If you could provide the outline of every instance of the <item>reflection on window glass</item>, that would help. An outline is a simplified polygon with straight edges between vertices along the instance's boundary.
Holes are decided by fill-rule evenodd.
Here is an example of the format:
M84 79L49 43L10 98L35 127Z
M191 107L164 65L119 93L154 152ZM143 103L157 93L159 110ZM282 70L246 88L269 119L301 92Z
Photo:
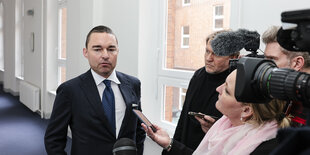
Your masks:
M185 96L187 89L176 87L169 86L165 86L164 96L165 96L164 115L164 120L174 124L176 125L178 121L179 117L181 113L182 108L185 98Z
M190 1L182 0L168 0L168 4L166 18L166 45L165 50L164 69L182 70L186 70L193 71L198 69L204 66L204 62L205 40L208 34L210 34L217 30L222 29L229 29L229 24L230 0L215 1L207 0L200 0L196 3ZM184 8L183 3L192 3Z

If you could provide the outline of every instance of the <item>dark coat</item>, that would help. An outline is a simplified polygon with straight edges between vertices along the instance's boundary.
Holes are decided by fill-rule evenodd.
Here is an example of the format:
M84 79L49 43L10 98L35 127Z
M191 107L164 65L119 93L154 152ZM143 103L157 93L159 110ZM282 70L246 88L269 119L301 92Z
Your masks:
M59 154L65 154L64 150L66 143L68 125L72 132L72 141L71 154L77 155L81 154L82 155L88 154L95 155L112 155L112 148L117 139L125 137L132 139L136 142L139 154L142 155L143 151L143 145L145 138L145 134L140 122L132 111L132 105L136 103L141 111L140 98L140 82L137 78L118 72L116 74L121 83L119 87L126 104L126 110L125 114L118 137L116 137L111 128L105 115L98 90L90 70L85 73L60 85L58 89L50 121L45 134L45 145L47 153L52 155Z
M205 134L202 130L200 125L198 121L193 118L196 122L195 126L190 125L192 129L196 131L196 132L189 133L188 129L189 124L188 124L192 116L188 116L188 112L193 108L192 104L197 102L197 94L202 93L207 93L202 91L201 90L205 80L209 80L208 82L212 83L212 86L208 87L210 93L208 94L209 96L207 100L203 101L203 105L197 105L202 113L215 116L219 118L223 115L215 108L215 104L218 99L218 93L216 92L216 88L225 82L227 75L228 77L229 71L227 70L218 74L212 74L214 75L208 74L205 70L205 66L196 71L190 81L185 100L179 121L175 131L174 138L175 141L170 152L165 151L162 152L163 155L168 154L170 155L189 154L195 150L200 143L203 138ZM177 148L179 149L172 149Z

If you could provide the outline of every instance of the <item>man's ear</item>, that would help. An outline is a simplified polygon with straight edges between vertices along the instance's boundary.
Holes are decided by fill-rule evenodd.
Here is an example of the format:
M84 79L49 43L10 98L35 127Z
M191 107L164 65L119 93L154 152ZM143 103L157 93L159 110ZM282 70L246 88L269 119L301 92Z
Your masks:
M84 57L88 58L88 52L86 48L83 48L83 53Z
M294 57L291 61L290 67L295 70L298 71L299 71L303 68L304 64L304 58L301 56L296 56L298 57Z
M243 120L247 120L251 118L253 114L253 110L251 106L246 105L242 107L241 117Z

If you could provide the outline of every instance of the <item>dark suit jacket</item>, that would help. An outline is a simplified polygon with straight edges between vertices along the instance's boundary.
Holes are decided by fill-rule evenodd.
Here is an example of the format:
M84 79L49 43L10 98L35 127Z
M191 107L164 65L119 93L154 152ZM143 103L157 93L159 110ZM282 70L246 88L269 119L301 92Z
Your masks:
M132 111L132 105L136 103L141 111L140 98L140 82L137 78L118 72L116 74L121 83L119 87L126 104L126 110L125 114L118 137L115 136L112 131L104 112L98 90L90 70L85 73L60 85L58 89L50 121L45 134L45 145L47 153L52 155L57 154L66 154L64 150L66 143L68 125L72 132L72 141L71 154L78 155L84 155L88 154L93 155L112 155L113 146L117 139L125 137L135 140L138 150L138 154L143 155L143 145L145 138L145 133L140 124L141 123Z

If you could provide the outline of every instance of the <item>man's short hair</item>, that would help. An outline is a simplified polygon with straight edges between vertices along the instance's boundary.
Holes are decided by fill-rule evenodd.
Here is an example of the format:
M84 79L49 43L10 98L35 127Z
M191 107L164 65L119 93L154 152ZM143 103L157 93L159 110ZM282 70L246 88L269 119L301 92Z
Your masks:
M277 40L277 36L278 30L281 28L278 26L271 26L263 33L262 37L262 41L266 44L275 42L278 43ZM310 67L310 57L309 53L305 51L306 52L301 52L289 51L281 47L281 52L283 52L283 54L287 55L287 56L289 59L290 60L294 58L294 57L301 56L304 58L304 68L306 68Z
M116 36L113 32L112 29L109 28L109 27L101 25L97 26L90 30L90 31L87 35L85 45L86 49L89 41L89 39L91 34L94 33L106 33L114 35L116 39L117 44L118 42Z

